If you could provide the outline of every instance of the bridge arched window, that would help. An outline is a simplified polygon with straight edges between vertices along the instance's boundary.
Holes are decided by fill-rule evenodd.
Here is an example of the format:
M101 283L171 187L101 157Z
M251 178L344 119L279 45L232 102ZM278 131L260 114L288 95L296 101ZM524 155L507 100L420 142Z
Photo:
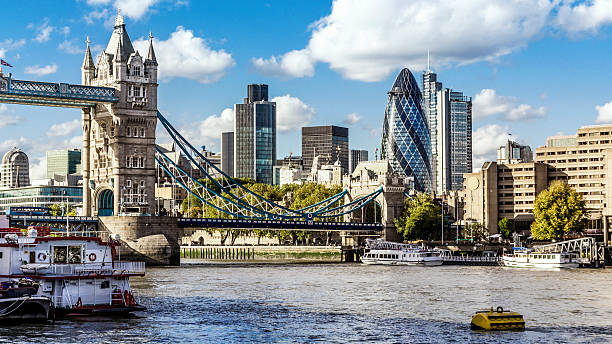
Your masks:
M132 75L135 76L141 76L141 67L139 66L134 66L132 69Z
M145 137L145 128L141 127L140 130L140 135L141 137Z
M132 166L131 163L131 158L132 157L128 156L126 158L126 167L129 168Z
M143 157L139 157L138 159L139 163L139 167L142 168L144 168L144 159Z
M131 127L127 126L129 127L126 127L126 135L127 137L131 137Z

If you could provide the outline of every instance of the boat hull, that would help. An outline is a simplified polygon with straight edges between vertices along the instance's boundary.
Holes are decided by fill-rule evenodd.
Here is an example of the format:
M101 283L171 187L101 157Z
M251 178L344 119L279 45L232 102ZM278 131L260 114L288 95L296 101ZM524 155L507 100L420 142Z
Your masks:
M544 269L571 269L579 267L579 263L575 262L552 262L548 263L538 262L520 262L505 258L503 258L502 261L504 267L519 268Z
M21 297L0 299L0 310L2 310L2 314L0 314L0 323L37 323L46 322L54 319L54 313L51 299L46 297L36 296L25 296Z
M145 311L146 307L139 305L133 306L85 306L78 308L56 308L55 313L57 318L83 317L84 316L125 316L135 312L141 311Z
M366 265L397 265L420 266L438 266L442 265L443 261L441 260L421 260L417 261L399 260L386 260L374 259L362 258L362 263Z

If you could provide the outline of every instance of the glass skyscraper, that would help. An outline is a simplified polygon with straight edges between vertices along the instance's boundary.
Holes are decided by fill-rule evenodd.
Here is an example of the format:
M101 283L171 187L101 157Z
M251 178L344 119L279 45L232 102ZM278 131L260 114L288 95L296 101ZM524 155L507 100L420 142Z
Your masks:
M442 87L442 83L437 80L437 75L428 69L423 74L423 89L424 107L427 113L428 123L431 135L431 142L432 152L431 159L433 189L438 195L450 190L460 190L463 186L463 173L472 173L472 98L464 96L462 92Z
M423 101L417 82L409 69L405 68L400 72L388 94L388 99L385 111L381 149L381 159L388 159L394 171L403 176L413 178L414 187L415 191L428 192L432 191L431 168L431 154L430 133L425 112L422 105Z
M52 179L55 174L62 175L74 174L76 173L81 174L81 151L76 149L74 150L54 150L46 152L47 170L47 178Z
M235 114L234 129L234 176L240 178L252 178L261 183L273 184L273 168L276 158L276 103L268 101L268 85L260 84L249 84L248 89L248 97L244 99L244 104L235 104L234 110Z

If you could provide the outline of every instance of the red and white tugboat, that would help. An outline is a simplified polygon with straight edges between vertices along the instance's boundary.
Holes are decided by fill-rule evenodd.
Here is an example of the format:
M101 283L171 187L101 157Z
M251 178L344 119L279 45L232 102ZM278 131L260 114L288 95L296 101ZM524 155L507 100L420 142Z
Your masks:
M146 309L138 303L130 288L129 276L144 276L145 270L144 262L123 262L115 259L118 242L110 239L107 243L96 237L68 236L56 236L49 235L49 229L29 229L27 235L23 235L20 229L0 229L0 282L10 282L21 281L25 279L32 280L37 286L36 294L30 296L43 297L50 299L54 308L56 317L79 315L125 314Z

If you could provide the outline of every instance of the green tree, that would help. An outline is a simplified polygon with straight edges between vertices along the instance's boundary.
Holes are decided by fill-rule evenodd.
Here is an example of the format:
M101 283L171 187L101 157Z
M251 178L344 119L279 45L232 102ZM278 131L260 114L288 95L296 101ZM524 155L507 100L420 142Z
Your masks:
M66 203L55 203L57 204L52 204L50 207L52 216L66 216ZM69 205L68 208L68 216L76 216L76 209L73 207Z
M465 225L463 229L463 233L462 233L464 238L470 238L474 241L481 241L487 238L488 234L488 232L485 227L481 223L477 222L473 222L475 223L470 223Z
M556 181L550 184L548 188L540 193L537 197L534 204L534 211L535 220L531 226L531 233L535 240L547 240L563 238L567 234L571 232L583 232L587 223L586 206L581 194L578 193L567 184L560 181Z
M499 233L501 234L504 239L510 239L512 236L513 231L514 233L514 225L513 220L503 217L498 223Z
M441 207L435 204L433 200L429 195L423 194L405 200L405 207L402 215L394 220L398 232L403 235L404 239L409 240L435 240L440 239L442 221L441 216Z

